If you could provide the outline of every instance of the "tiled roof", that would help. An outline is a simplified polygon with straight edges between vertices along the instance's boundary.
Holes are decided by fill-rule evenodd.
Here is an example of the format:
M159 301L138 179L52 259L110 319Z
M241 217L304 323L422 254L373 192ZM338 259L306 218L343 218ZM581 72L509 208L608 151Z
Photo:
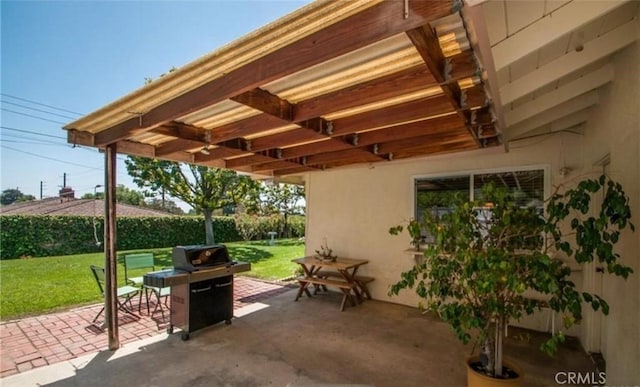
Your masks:
M104 214L104 201L91 199L79 199L55 197L39 200L17 203L0 207L0 215L65 215L88 216L97 216L102 217ZM150 217L167 216L173 216L172 214L160 211L121 203L117 203L116 212L117 216L130 217L139 217L146 216Z

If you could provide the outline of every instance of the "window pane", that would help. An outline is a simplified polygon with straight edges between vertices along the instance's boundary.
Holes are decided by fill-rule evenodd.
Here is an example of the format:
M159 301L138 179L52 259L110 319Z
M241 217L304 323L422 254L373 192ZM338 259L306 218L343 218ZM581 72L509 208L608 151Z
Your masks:
M463 201L469 201L470 185L469 175L464 176L446 177L439 178L419 179L415 181L416 193L416 209L415 218L421 221L424 217L426 211L439 216L449 211L456 198ZM432 239L424 232L425 242L432 242Z
M531 170L529 171L521 171L497 173L479 174L474 175L474 197L478 200L482 200L482 187L492 181L496 187L504 187L508 188L515 198L518 205L525 207L534 206L532 207L542 208L544 199L544 170Z

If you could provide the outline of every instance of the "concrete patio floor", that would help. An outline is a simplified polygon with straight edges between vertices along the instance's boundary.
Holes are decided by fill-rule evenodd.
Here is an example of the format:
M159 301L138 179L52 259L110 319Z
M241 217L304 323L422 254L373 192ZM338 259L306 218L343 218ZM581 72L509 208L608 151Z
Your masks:
M101 309L102 303L61 311L0 322L0 378L23 372L108 349L107 333L101 326L105 314L95 323L91 322ZM154 337L166 330L169 322L169 313L162 314L159 310L151 316L147 315L146 306L142 305L142 312L137 317L124 313L119 313L119 335L121 345L147 338ZM234 312L288 290L283 285L237 276L234 283ZM139 297L134 297L133 308L137 311Z
M470 348L459 343L447 325L413 308L371 300L339 312L340 295L334 293L302 298L299 302L293 302L296 290L290 291L248 306L237 311L232 325L221 324L192 333L190 341L181 341L179 332L169 336L165 334L127 344L117 351L105 351L7 377L2 379L2 386L50 385L55 386L84 386L89 385L112 386L130 385L139 386L297 386L325 384L356 384L384 386L466 385L466 377L463 359L469 354ZM538 345L545 335L513 328L505 352L521 365L526 375L526 386L555 386L554 376L557 371L593 371L590 360L577 344L571 340L553 359L538 351Z

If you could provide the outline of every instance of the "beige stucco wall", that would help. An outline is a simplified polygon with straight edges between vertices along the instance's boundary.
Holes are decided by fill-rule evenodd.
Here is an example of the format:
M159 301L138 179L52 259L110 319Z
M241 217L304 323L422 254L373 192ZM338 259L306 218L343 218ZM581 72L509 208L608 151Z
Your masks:
M602 319L601 350L607 364L607 385L636 385L640 383L640 304L640 117L640 43L635 44L616 54L614 58L615 72L615 80L600 91L600 104L591 111L584 142L584 174L594 169L592 164L610 152L609 175L621 182L630 198L634 222L639 228L633 235L629 230L622 235L618 250L625 264L633 267L635 273L626 281L617 278L605 277L603 281L603 295L610 305L610 315ZM588 344L589 336L582 339Z
M361 267L362 273L377 278L370 286L372 295L376 299L414 306L418 305L419 299L412 291L404 291L398 296L390 298L387 294L389 286L400 278L400 273L410 268L413 262L413 255L403 252L409 248L409 235L393 236L388 234L389 227L406 222L413 214L413 180L416 176L457 174L461 172L504 169L533 166L547 168L550 176L550 186L564 181L557 171L564 165L576 167L580 162L580 154L563 154L561 148L579 148L582 138L572 133L514 142L510 144L510 150L507 154L501 149L479 152L467 152L454 155L427 158L417 161L388 163L310 174L307 179L307 253L312 254L326 236L329 246L342 256L370 259L368 265ZM525 321L524 325L539 330L546 330L547 317L546 312L535 321ZM576 327L570 334L580 334ZM582 276L577 276L575 280L579 283Z
M640 209L637 202L640 195L638 188L639 175L638 116L640 97L638 93L638 48L636 44L616 57L616 81L603 91L600 106L596 108L584 136L566 133L509 143L509 152L483 151L389 163L382 163L309 174L306 178L307 190L307 254L312 254L326 237L330 247L341 256L365 258L371 262L361 268L361 273L375 277L375 281L369 286L375 299L415 306L420 300L409 290L396 297L389 297L387 293L390 285L398 280L401 272L410 268L414 257L402 252L408 248L409 235L395 237L388 234L389 227L407 221L413 214L413 178L417 176L454 174L463 171L476 171L529 166L544 166L548 168L550 187L571 182L593 172L592 163L611 151L611 174L624 183L629 195L636 199L632 204L636 222L640 226ZM633 235L624 234L620 251L626 263L633 266L636 272L633 278L626 282L616 279L606 282L604 296L610 301L611 313L604 326L603 352L607 361L609 382L639 383L640 345L640 290L637 279L640 274L638 236L640 232ZM541 330L546 329L546 315L540 314L521 325ZM567 332L585 339L584 324ZM582 286L582 268L578 267L573 276L578 286ZM570 167L573 171L563 178L558 172L564 165Z

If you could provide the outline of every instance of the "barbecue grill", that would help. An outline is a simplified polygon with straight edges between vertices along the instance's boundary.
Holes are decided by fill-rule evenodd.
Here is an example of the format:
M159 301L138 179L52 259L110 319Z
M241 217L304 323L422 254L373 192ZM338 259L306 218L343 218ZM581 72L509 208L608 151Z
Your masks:
M188 340L192 332L215 324L223 321L229 325L233 316L233 281L235 273L251 270L250 263L231 260L225 245L212 245L206 246L198 245L196 246L178 246L173 248L172 257L174 269L148 273L142 277L145 285L162 288L171 286L170 323L167 329L167 333L172 334L175 326L183 331L181 335L182 340Z

